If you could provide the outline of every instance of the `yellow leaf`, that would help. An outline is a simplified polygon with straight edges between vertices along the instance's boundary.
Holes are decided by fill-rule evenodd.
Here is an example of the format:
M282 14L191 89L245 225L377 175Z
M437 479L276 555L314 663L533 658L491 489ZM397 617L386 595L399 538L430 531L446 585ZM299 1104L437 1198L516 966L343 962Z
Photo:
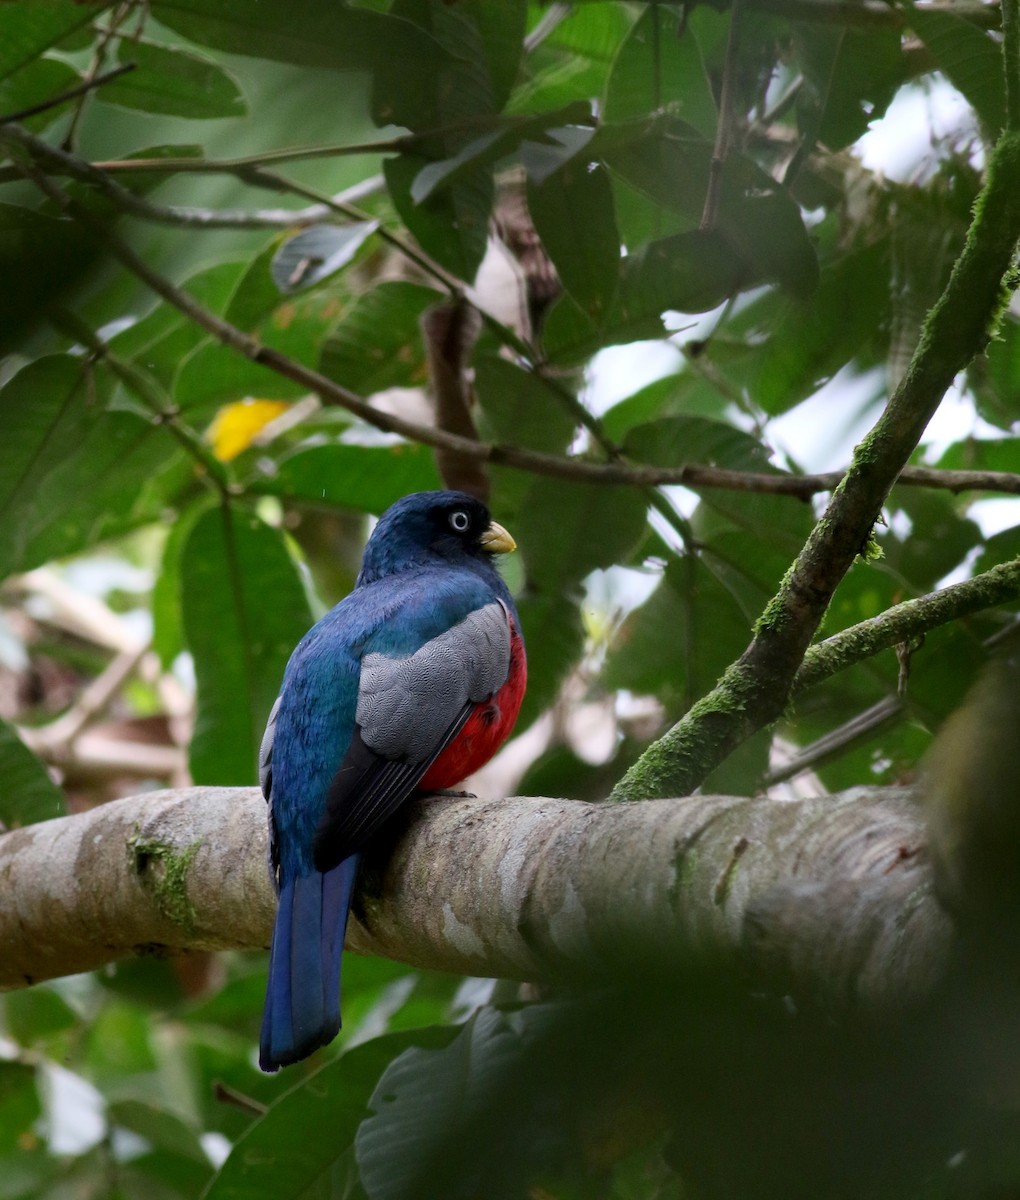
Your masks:
M209 428L206 435L216 458L223 462L231 461L249 447L262 429L290 407L288 402L247 398L221 407Z

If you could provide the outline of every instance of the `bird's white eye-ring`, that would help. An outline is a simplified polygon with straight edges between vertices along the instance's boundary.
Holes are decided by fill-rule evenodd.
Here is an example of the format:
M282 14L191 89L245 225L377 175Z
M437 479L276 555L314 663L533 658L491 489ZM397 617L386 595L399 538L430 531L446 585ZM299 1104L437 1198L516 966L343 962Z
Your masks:
M468 530L470 523L470 518L466 511L458 509L452 512L449 517L449 523L452 529L457 533L463 533Z

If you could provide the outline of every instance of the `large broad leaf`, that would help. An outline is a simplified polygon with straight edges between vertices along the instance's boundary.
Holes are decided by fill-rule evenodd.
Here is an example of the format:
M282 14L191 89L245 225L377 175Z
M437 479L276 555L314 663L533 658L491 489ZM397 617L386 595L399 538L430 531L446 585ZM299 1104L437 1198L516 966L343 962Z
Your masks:
M524 370L504 358L494 355L480 355L475 364L475 391L481 411L480 425L483 436L492 440L549 452L564 451L569 444L578 423L572 408L557 391L559 381L543 379L535 373Z
M247 110L243 96L234 78L216 63L192 53L142 40L123 39L118 48L118 61L135 65L134 70L113 80L99 91L99 98L105 102L150 113L159 113L195 119L221 118L244 115Z
M173 383L174 400L192 421L210 417L225 404L249 397L285 400L308 394L308 388L216 341L209 340L198 348L180 364ZM259 340L265 345L301 362L313 362L336 308L335 298L314 290L288 299L258 323ZM230 303L231 310L246 304L235 296Z
M392 123L412 127L436 125L438 80L452 59L437 40L412 22L364 7L352 7L338 0L327 4L317 0L292 0L288 4L268 3L253 5L246 0L154 0L151 11L159 21L197 43L234 53L311 67L375 72L374 116L378 124Z
M7 1061L1 1061L0 1066L0 1153L9 1153L20 1147L24 1151L26 1140L32 1137L32 1128L41 1115L42 1108L36 1081L37 1072L35 1064Z
M790 305L782 323L758 358L756 376L751 380L753 398L767 413L782 413L810 395L880 335L889 311L889 243L883 240L851 252L831 262L823 273L818 290L810 305Z
M224 504L208 509L196 520L181 554L180 581L184 630L194 659L198 693L198 714L190 751L191 772L196 784L251 784L256 779L257 749L289 655L312 621L303 586L280 533L259 520Z
M639 118L661 109L666 104L707 138L714 138L718 116L718 111L697 40L689 35L677 36L677 12L667 7L648 5L617 53L606 89L602 117L607 123Z
M312 445L288 454L267 468L269 474L263 474L258 463L246 484L253 490L311 506L337 505L378 515L397 499L413 492L442 488L431 448L403 442L385 446L365 446L346 444Z
M412 198L412 189L417 178L434 160L422 155L406 153L386 161L384 171L389 194L398 213L407 227L427 252L460 279L471 282L483 258L487 242L488 224L494 196L491 167L476 167L454 185L431 194L419 204Z
M521 76L508 107L513 112L539 112L576 100L577 96L598 97L603 93L612 64L621 42L639 14L634 8L620 4L589 4L574 6L569 20L558 22L547 36L530 47L522 65Z
M710 310L756 279L742 255L719 233L693 230L653 241L628 256L621 264L621 279L613 303L599 325L569 296L564 296L552 307L543 328L542 343L547 358L561 365L579 363L604 346L660 337L663 332L661 317L666 312L696 313Z
M1020 415L1020 323L1007 312L1000 323L996 335L989 343L983 355L974 360L968 369L969 381L976 394L976 402L981 416L1003 429L1011 429L1015 421Z
M359 1128L356 1139L357 1157L363 1185L373 1200L400 1200L404 1197L423 1195L426 1185L432 1195L461 1195L464 1157L454 1152L458 1140L492 1103L501 1080L512 1069L521 1049L520 1031L504 1015L493 1009L483 1009L466 1023L447 1047L407 1049L389 1065L370 1101L373 1114Z
M668 563L663 580L651 597L625 620L615 640L607 660L604 682L611 688L627 688L637 693L657 695L675 716L712 688L724 669L742 653L751 638L750 623L726 587L722 586L697 558L688 556Z
M516 726L517 733L524 730L554 702L565 678L581 659L584 645L584 632L580 611L575 598L531 589L516 599L528 658L528 675L527 688Z
M870 122L880 119L908 72L899 30L870 30L866 32L817 24L794 25L794 42L804 74L804 84L797 97L798 119L809 149L817 141L832 151L840 150L854 141L866 131Z
M357 1046L290 1089L239 1139L202 1200L288 1200L306 1197L317 1183L325 1183L334 1165L350 1151L358 1128L368 1113L368 1102L382 1073L396 1056L409 1047L434 1048L443 1046L456 1034L456 1028L434 1027L386 1035ZM309 1138L309 1128L328 1130L328 1136Z
M41 58L29 63L11 75L0 79L0 116L17 112L47 101L76 85L80 80L78 73L65 63L55 59ZM34 132L42 130L65 111L64 104L58 104L22 121L23 126Z
M129 411L107 411L103 404L109 385L102 368L92 369L82 360L66 356L52 356L35 361L18 372L0 392L0 421L6 433L0 445L0 575L31 568L52 558L78 552L160 513L182 461L180 449L164 428Z
M529 579L545 591L567 591L593 570L610 566L625 557L637 544L645 528L647 505L640 489L565 482L553 479L538 479L528 493L518 519L521 546Z
M56 219L17 205L0 203L0 277L17 281L17 287L0 288L0 354L6 354L19 347L27 333L44 319L49 308L63 302L71 291L80 283L95 260L97 245L70 220Z
M574 157L540 184L528 181L528 208L543 246L555 265L562 284L586 314L600 325L606 317L616 291L619 276L621 244L614 217L612 188L605 168L600 164L590 164L582 157Z
M747 264L752 279L777 282L798 297L811 295L819 279L817 259L796 203L780 184L749 159L731 151L722 169L715 226ZM669 117L651 120L604 126L593 141L592 151L601 155L611 168L661 206L685 216L694 227L702 220L714 152L713 144L684 122Z
M640 425L629 430L624 443L624 450L630 456L643 462L664 466L677 466L687 463L696 463L746 471L769 471L769 451L757 438L723 421L694 416L669 416Z
M324 373L344 386L365 395L396 386L423 386L426 380L424 346L419 324L422 313L442 298L440 294L429 288L407 282L385 282L355 299L334 325L322 345L320 366Z
M950 12L925 12L917 8L910 8L908 22L925 44L946 76L972 105L983 126L994 138L1005 124L1005 88L1003 79L1001 47L989 34L970 22Z
M0 823L9 828L27 825L64 814L66 810L63 794L50 778L46 768L22 742L13 728L0 720L0 777L4 781L0 796Z
M16 3L6 3L3 7L3 35L0 39L0 78L5 77L24 65L31 62L70 33L94 20L108 5L83 5L72 0L22 0Z
M208 335L175 307L162 301L134 323L109 338L108 345L120 358L134 361L162 386L169 389L180 364L203 343L208 341ZM190 277L182 286L204 305L216 312L223 311L244 268L242 264L226 263L207 268Z
M399 215L427 252L462 279L471 282L484 255L494 194L491 166L481 157L476 163L469 155L464 167L446 179L443 190L423 195L415 180L434 162L456 161L461 152L476 140L479 120L484 124L499 112L508 93L519 55L524 7L518 0L500 6L469 0L465 4L423 6L417 3L397 2L392 13L423 23L449 54L449 60L440 67L435 93L439 119L430 125L419 114L407 122L414 130L438 130L412 152L388 161L385 168L388 190ZM390 56L396 70L400 59Z
M684 370L654 381L613 406L604 413L601 420L603 430L611 439L619 441L634 427L668 416L702 417L717 420L725 415L728 402L716 386L691 370Z

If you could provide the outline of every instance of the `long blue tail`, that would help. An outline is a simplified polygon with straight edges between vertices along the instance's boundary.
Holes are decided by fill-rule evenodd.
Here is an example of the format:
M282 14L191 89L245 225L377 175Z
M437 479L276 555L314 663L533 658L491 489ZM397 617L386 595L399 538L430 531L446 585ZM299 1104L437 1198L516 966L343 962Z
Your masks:
M301 1060L315 1049L332 1041L340 1028L340 963L348 914L361 856L351 855L325 874L314 871L287 881L281 886L271 948L267 989L261 1033L260 1065L267 1073Z

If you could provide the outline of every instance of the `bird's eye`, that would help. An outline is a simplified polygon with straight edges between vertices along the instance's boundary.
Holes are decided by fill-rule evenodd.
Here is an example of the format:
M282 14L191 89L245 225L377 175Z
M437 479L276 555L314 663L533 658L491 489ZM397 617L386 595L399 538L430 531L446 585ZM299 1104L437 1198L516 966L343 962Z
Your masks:
M458 509L452 512L449 517L449 523L451 527L456 533L461 534L465 533L468 529L470 524L470 517L466 511Z

